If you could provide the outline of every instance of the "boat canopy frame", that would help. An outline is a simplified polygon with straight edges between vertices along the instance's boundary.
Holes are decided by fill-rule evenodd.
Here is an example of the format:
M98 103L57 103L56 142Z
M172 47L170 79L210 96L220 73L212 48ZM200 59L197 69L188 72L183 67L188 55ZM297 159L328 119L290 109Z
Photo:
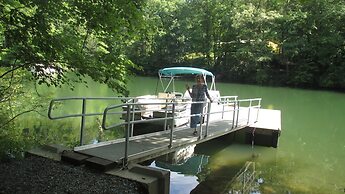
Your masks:
M172 84L173 90L174 93L175 91L175 85L174 81L176 77L179 77L185 75L202 75L204 79L205 84L207 85L207 76L211 77L212 81L211 80L211 85L209 89L210 90L216 90L215 81L215 77L211 72L204 69L192 67L171 67L167 68L164 68L159 70L158 73L161 84L164 91L165 93L171 84ZM163 82L162 78L170 78L170 79L166 87L165 88Z

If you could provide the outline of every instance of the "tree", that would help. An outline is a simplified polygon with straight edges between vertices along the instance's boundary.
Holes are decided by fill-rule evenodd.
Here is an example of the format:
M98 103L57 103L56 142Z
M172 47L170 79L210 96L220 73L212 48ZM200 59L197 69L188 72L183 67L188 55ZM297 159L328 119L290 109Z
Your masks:
M344 88L344 79L340 78L345 74L343 61L344 51L344 41L345 37L343 32L344 26L340 24L345 20L344 13L345 5L343 1L335 1L322 0L318 1L309 1L297 2L297 4L286 3L284 7L284 19L282 23L282 47L282 60L285 64L288 77L288 84L296 86L319 87L337 89Z
M149 72L156 73L156 69L169 65L192 65L210 69L221 76L223 80L245 83L250 83L284 85L303 87L344 88L344 33L344 16L345 2L340 0L312 0L308 1L294 0L216 0L212 1L192 0L151 0L146 7L146 17L151 19L150 27L156 29L148 38L136 43L146 43L135 50L146 48L145 56L130 55L136 62Z
M0 2L0 108L0 117L1 141L6 139L10 142L20 135L20 130L16 129L15 120L19 116L28 112L36 111L39 106L43 106L42 99L35 94L30 93L23 87L27 80L32 80L40 84L59 86L65 83L81 82L83 76L90 76L93 80L106 84L118 93L127 95L126 84L127 77L131 70L138 67L126 57L126 49L133 41L137 39L140 32L145 27L141 9L145 5L145 1L114 0L94 1L70 0L60 1L48 0L44 1L36 0L5 0ZM68 76L68 73L74 73L78 76Z
M39 83L44 83L48 85L58 85L70 81L65 73L71 71L75 72L79 76L88 75L93 79L102 83L105 83L118 92L125 93L125 83L128 70L137 67L125 56L125 48L138 37L137 32L142 26L143 19L141 16L142 1L38 1L34 0L28 1L12 1L6 0L0 4L0 7L2 11L0 20L1 50L0 54L1 60L0 67L7 70L2 74L0 78L2 78L11 72L20 69L25 69L32 73L33 78L39 80Z

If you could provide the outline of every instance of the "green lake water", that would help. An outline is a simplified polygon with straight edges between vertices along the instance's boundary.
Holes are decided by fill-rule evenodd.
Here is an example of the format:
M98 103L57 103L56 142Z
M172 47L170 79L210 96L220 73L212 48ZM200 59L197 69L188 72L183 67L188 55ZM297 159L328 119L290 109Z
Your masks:
M217 89L224 95L238 95L240 99L262 97L262 108L282 110L282 130L278 148L271 148L256 146L236 144L229 145L224 142L220 144L210 145L198 150L193 157L186 161L186 163L172 166L159 164L154 161L151 165L171 169L171 194L179 194L188 193L198 186L206 189L218 188L225 188L226 184L231 180L233 171L239 170L247 161L254 161L257 174L264 182L259 186L261 193L340 193L345 193L345 131L344 127L345 103L345 94L333 92L308 90L274 87L267 87L225 83L217 83ZM78 83L74 91L70 91L66 88L58 89L49 88L49 92L55 93L56 97L79 96L118 96L106 86L89 81L88 87ZM155 94L157 85L160 89L157 78L141 77L135 77L129 81L128 86L131 96ZM186 81L177 81L177 90L184 91ZM94 105L92 109L102 112L101 106ZM81 105L76 104L76 108ZM41 88L42 91L48 90ZM191 85L192 81L187 83Z

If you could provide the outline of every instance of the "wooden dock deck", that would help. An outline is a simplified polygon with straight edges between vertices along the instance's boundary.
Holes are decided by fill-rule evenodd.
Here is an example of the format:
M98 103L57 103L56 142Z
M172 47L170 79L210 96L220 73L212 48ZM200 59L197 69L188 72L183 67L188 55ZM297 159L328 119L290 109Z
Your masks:
M175 128L173 131L172 145L170 147L170 130L130 137L128 147L128 163L136 163L148 160L177 150L192 144L198 144L242 129L248 127L253 127L272 131L279 131L280 135L281 125L281 114L279 110L260 109L258 116L258 121L254 123L257 114L252 114L248 124L248 109L243 108L239 112L237 125L233 126L232 113L228 113L225 117L225 119L211 121L208 126L208 133L205 137L206 125L203 124L201 134L199 130L198 136L193 136L193 130L186 126ZM114 141L103 142L96 144L80 146L73 148L75 152L93 157L99 158L120 164L121 164L125 154L125 148L126 144L125 139L112 140Z

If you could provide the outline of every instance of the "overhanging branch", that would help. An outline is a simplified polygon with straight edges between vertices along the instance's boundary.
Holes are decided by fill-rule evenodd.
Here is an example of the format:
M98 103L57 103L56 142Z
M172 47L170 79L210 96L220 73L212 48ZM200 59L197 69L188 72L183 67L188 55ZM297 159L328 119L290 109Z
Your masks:
M25 64L21 65L20 65L13 68L7 71L0 76L0 79L7 75L8 74L16 70L25 66Z
M34 112L39 113L41 115L35 108L28 110L20 113L16 115L10 119L0 126L0 128L3 128L4 127L14 120L18 117L22 115L27 113Z

